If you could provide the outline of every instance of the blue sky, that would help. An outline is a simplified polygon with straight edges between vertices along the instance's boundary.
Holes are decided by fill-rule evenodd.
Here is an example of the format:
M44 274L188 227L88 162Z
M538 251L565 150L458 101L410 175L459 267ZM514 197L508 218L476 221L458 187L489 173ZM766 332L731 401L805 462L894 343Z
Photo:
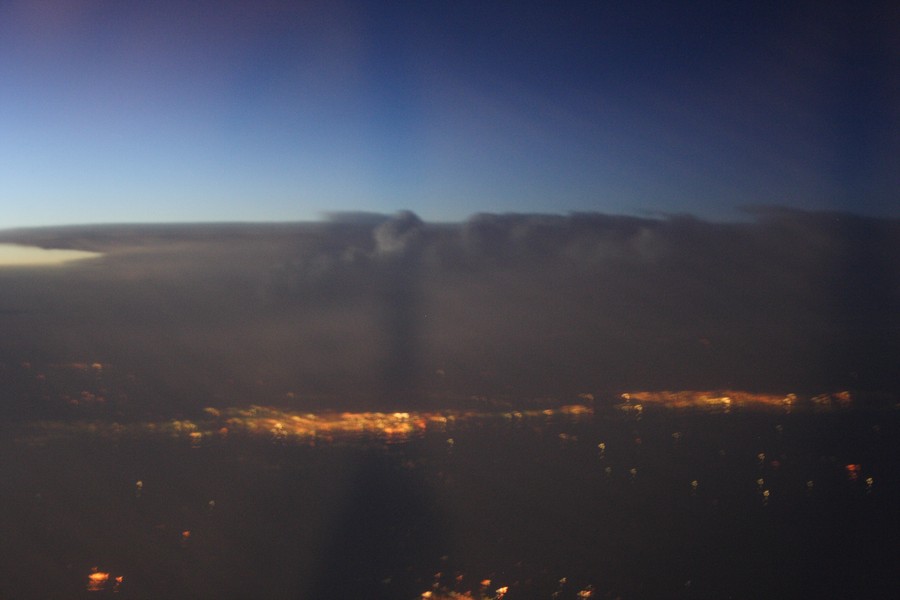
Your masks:
M0 227L109 222L308 220L328 211L415 211L427 220L459 220L474 212L548 212L593 211L633 214L687 212L714 219L737 218L737 207L759 203L897 216L900 110L898 10L887 2L841 3L608 2L604 3L122 1L86 0L67 2L3 2L0 11Z

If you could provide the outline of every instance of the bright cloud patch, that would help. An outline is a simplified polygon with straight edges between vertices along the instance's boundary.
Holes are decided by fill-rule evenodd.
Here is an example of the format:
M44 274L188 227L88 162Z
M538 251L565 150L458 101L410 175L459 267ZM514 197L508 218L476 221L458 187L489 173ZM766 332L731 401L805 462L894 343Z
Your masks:
M11 244L0 244L0 267L11 266L56 265L60 265L71 261L99 257L101 253L64 249L45 249L40 247Z

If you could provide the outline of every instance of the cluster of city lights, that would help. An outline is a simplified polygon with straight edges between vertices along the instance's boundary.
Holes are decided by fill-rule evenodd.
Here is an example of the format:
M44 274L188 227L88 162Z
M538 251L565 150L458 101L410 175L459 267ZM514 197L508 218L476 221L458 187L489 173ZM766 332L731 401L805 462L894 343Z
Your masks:
M691 390L682 390L678 391L643 391L621 393L621 399L625 401L619 408L641 412L644 404L664 406L670 408L718 408L727 409L733 407L790 407L802 401L795 393L780 394L766 394L735 390L696 391ZM834 393L822 394L809 398L809 403L818 406L850 406L854 400L848 390Z
M419 596L423 600L504 600L510 590L510 585L497 586L491 579L485 579L480 582L478 592L470 590L462 591L454 590L435 582L431 589L424 592ZM594 598L595 586L589 585L573 592L577 599L585 599ZM551 597L555 598L560 597L565 589L569 587L568 579L564 577L559 580L557 589ZM457 579L457 586L462 582L463 576L459 575ZM435 577L442 576L438 572Z
M124 580L124 576L119 576L111 577L110 572L101 571L95 565L91 570L87 578L86 592L101 592L110 591L114 593L118 593Z
M114 437L118 436L156 434L188 439L192 445L199 446L208 440L237 434L268 437L275 441L329 441L343 437L363 435L382 438L388 441L402 441L423 435L430 429L441 430L453 425L490 420L518 421L559 418L578 419L593 415L593 408L580 403L545 409L501 412L487 412L456 410L409 412L341 412L309 413L262 406L220 409L209 407L203 410L207 418L195 420L173 420L154 422L123 423L100 421L80 422L47 421L30 424L30 439L35 440L86 433L95 436Z
M199 446L212 439L238 434L269 437L275 441L288 442L316 441L327 442L341 437L366 436L382 438L388 441L402 441L421 436L430 430L443 430L456 425L494 420L519 421L562 418L579 419L593 417L596 403L590 395L581 395L578 403L539 409L496 411L456 410L387 412L369 411L347 412L308 412L268 406L252 405L248 407L206 408L200 419L176 419L163 421L122 423L105 420L79 421L46 421L30 424L30 440L84 433L96 436L109 436L159 434L189 439L192 445ZM801 399L795 394L764 394L733 390L703 391L641 391L622 393L616 408L640 416L647 407L656 406L675 409L728 410L735 408L790 408L796 405L838 407L850 406L854 399L847 391ZM83 366L86 370L101 371L103 366L97 363ZM81 395L85 403L94 396L86 392Z

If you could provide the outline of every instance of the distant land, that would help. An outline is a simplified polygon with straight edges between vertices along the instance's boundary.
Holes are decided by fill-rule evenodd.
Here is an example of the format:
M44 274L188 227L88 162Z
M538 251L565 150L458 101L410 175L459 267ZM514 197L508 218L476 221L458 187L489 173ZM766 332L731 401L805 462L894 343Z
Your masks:
M758 210L748 222L714 223L683 215L652 219L589 213L567 215L479 214L461 223L428 224L409 211L395 215L348 214L313 223L108 225L5 230L0 242L103 254L59 268L0 267L0 364L100 363L140 383L144 402L163 412L267 402L295 409L422 410L460 398L486 397L524 401L630 390L735 389L764 393L897 392L900 381L900 220L770 208Z

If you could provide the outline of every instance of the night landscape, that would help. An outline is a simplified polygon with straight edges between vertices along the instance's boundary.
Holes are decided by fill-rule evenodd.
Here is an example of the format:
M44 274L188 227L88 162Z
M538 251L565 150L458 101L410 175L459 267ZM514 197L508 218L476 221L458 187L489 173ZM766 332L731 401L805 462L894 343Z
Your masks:
M897 9L885 3L545 3L160 2L9 2L0 11L0 598L115 598L495 600L893 598L900 587L900 215Z

